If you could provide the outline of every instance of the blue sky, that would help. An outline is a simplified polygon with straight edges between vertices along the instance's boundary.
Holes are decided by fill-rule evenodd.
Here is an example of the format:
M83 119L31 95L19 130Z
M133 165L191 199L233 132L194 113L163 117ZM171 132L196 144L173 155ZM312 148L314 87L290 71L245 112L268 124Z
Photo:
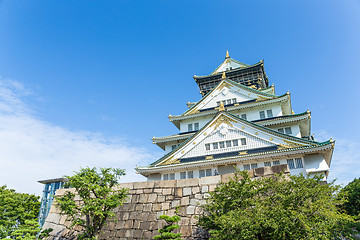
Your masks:
M192 76L210 74L223 60L228 49L231 57L247 64L253 64L264 58L266 72L271 83L275 84L277 93L282 94L289 90L292 95L292 105L295 112L312 111L312 130L318 140L326 140L332 136L336 143L330 178L338 178L338 183L345 183L360 175L359 133L359 104L358 93L360 85L360 4L359 0L337 1L333 0L315 1L50 1L0 0L0 149L1 155L0 184L6 184L18 190L40 194L41 186L35 180L57 177L68 174L82 166L108 166L127 168L128 175L123 181L136 181L144 179L135 174L133 168L137 165L147 165L162 155L162 150L151 143L151 136L162 136L176 133L178 129L168 121L167 114L180 114L186 110L186 102L200 100L199 90Z

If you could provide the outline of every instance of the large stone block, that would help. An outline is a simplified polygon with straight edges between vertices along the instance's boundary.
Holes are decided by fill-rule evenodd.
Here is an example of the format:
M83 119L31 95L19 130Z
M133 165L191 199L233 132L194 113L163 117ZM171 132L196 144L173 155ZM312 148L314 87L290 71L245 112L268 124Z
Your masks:
M180 205L184 206L185 205L189 205L190 201L190 197L188 196L186 197L184 197L180 199Z
M162 180L160 181L154 181L154 184L155 188L172 188L176 187L176 180Z
M183 196L188 196L192 194L192 190L191 187L186 187L184 188L183 189Z
M191 178L187 179L183 179L177 180L176 186L179 187L187 187L198 186L199 184L199 179L197 178Z
M200 186L205 185L216 184L220 182L221 180L221 175L219 175L215 176L205 177L199 178L199 184Z
M145 181L143 182L134 182L134 189L139 189L150 188L154 188L154 183L155 185L154 181Z
M175 208L180 205L180 200L173 200L171 203L171 208Z
M183 189L181 188L176 188L175 191L175 196L178 197L182 197L183 195Z
M192 187L192 194L195 194L200 193L200 187L198 186L194 187Z
M157 198L157 202L160 203L164 202L165 200L165 196L161 195L160 194Z
M144 204L143 209L143 211L148 212L150 212L152 209L152 203L147 203L149 204Z
M60 214L56 213L49 213L46 219L47 222L50 222L55 224L59 224L61 216Z
M163 189L163 190L162 194L165 195L171 195L173 190L172 188L167 188Z
M186 214L193 215L195 212L195 206L188 206L186 212Z
M152 202L150 203L156 202L157 196L157 194L155 193L151 193L153 194L149 194L148 197L148 202Z

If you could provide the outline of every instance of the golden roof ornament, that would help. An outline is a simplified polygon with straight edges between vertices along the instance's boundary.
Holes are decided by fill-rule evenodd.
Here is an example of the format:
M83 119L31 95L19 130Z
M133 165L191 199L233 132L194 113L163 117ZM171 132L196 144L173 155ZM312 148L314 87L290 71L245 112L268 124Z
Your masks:
M228 50L226 52L226 58L230 58Z
M222 79L226 79L226 77L225 70L222 74Z
M220 106L214 109L220 110L218 111L220 112L225 111L225 107L223 102L220 102Z

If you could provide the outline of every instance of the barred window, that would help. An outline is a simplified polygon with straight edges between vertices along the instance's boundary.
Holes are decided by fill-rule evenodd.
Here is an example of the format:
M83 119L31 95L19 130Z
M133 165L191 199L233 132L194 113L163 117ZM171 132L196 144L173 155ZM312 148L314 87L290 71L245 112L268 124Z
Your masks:
M168 180L169 178L169 174L163 174L163 180Z
M264 162L264 166L267 167L271 167L271 162L270 161L268 162Z
M279 128L278 131L278 132L283 133L284 133L284 129L283 128Z
M180 172L180 179L186 179L186 172Z
M199 170L199 175L200 179L201 177L205 177L205 170Z
M206 176L212 176L212 172L211 169L206 169Z
M241 145L246 145L246 138L242 138L241 141Z
M279 160L275 160L274 162L273 160L273 165L280 165L280 161Z
M175 180L175 173L170 173L170 174L169 177L170 175L170 180Z
M287 163L289 167L289 169L295 169L294 160L292 159L287 159Z
M197 130L195 131L199 130L199 123L194 123L194 130Z
M292 132L291 127L286 127L285 129L285 133L288 134L292 134Z
M260 119L265 119L265 112L264 111L260 111L259 113L260 115Z
M258 163L254 163L252 164L251 165L251 169L254 169L258 167L257 164Z
M172 145L172 150L174 150L177 146L176 145Z
M295 159L296 163L296 168L303 168L303 162L301 158L297 158Z
M236 146L238 146L238 140L236 139L231 141L233 142L233 144L234 148Z
M233 104L237 103L237 99L235 98L233 98L232 101Z
M193 178L193 171L188 171L187 174L187 178Z
M227 102L228 105L232 104L231 103L231 99L228 99Z
M193 131L193 127L192 124L188 124L188 131L190 131L188 132Z
M226 147L231 147L231 141L226 141Z
M250 165L249 164L245 164L244 166L244 170L250 170Z
M273 113L271 109L269 110L267 110L267 117L269 118L273 117Z
M247 115L245 114L241 114L241 119L247 120Z
M213 143L213 149L218 149L218 143L216 142L217 143Z
M205 148L206 150L210 150L210 144L205 144Z
M225 148L225 143L223 142L219 142L220 148Z

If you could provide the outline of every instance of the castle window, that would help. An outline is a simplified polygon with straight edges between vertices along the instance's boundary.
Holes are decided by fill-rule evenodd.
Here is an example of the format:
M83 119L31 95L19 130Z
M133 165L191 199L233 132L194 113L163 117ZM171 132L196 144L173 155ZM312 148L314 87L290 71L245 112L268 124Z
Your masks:
M200 179L201 177L205 177L205 170L199 170L199 175Z
M199 123L194 123L194 129L195 131L199 130Z
M206 169L205 172L206 172L206 176L212 176L212 172L211 169Z
M169 178L169 174L163 174L163 180L168 180Z
M226 141L226 147L231 147L231 141Z
M269 118L273 117L273 113L271 109L269 110L267 110L267 117Z
M241 114L241 119L247 120L247 115L245 114Z
M231 103L231 99L228 99L227 102L228 105L232 104Z
M258 167L257 164L258 163L254 163L252 164L251 165L251 169L254 169Z
M226 100L224 100L222 101L225 106L226 104Z
M280 165L280 161L279 160L276 160L274 161L273 162L274 167L276 165Z
M233 98L232 101L233 104L237 103L237 99L235 98Z
M246 145L246 138L239 139L241 140L241 145Z
M260 111L259 113L260 115L260 119L265 119L265 112L264 111Z
M219 142L220 148L225 148L225 143L223 142Z
M220 101L218 101L217 104L217 106L220 106Z
M278 132L283 133L284 133L284 129L283 128L279 128L278 131Z
M186 172L180 172L180 179L186 179Z
M291 135L289 134L293 134L292 133L291 127L286 127L285 129L285 133Z
M249 164L245 164L244 166L244 170L250 170L250 165Z
M296 168L303 168L303 162L301 158L295 158L296 164Z
M218 149L218 143L216 142L217 143L213 143L213 149Z
M233 145L234 147L238 146L238 140L236 139L231 141L233 142Z
M178 145L172 145L172 150L174 150L177 146Z
M193 171L188 171L187 174L187 178L193 178Z
M170 180L175 180L175 173L170 173L169 176Z
M189 133L191 131L193 131L193 125L192 124L188 124L188 129Z
M270 161L268 162L264 162L264 166L267 167L271 167L271 162Z
M295 169L294 160L292 159L287 159L287 163L289 167L289 169Z
M210 150L210 144L205 144L205 148L206 150Z

